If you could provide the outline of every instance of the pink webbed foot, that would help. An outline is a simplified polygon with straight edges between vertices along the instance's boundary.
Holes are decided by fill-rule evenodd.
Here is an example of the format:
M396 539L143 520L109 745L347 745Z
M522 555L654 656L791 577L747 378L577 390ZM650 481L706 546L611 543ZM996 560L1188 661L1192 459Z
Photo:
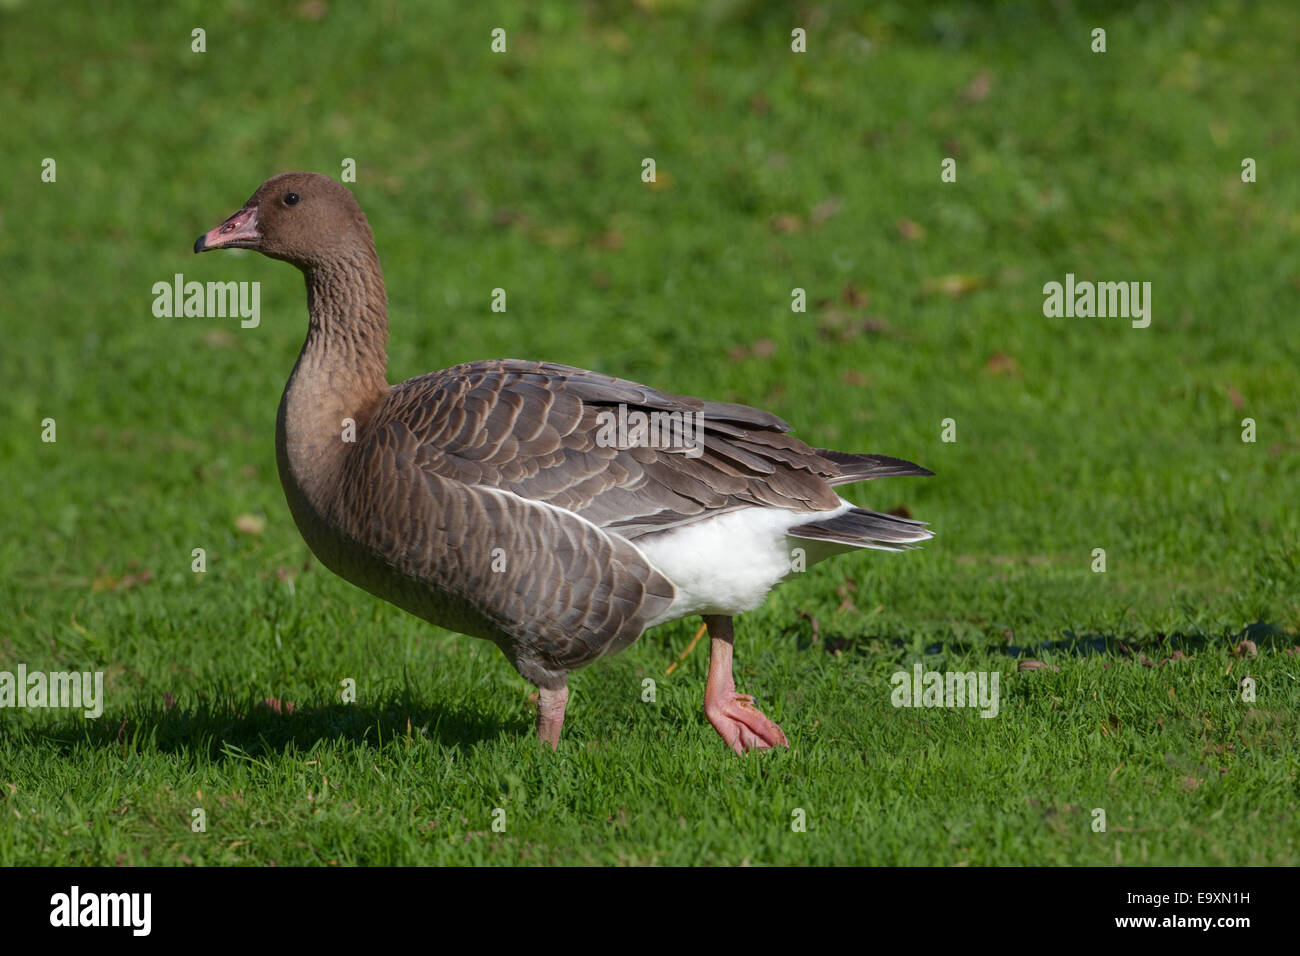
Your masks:
M789 746L787 738L777 724L768 718L756 707L752 696L736 692L732 673L733 631L730 616L706 615L704 621L711 638L711 655L705 695L705 713L709 722L733 751L740 755L752 750L764 750L779 746Z
M730 748L739 755L751 750L764 750L779 746L788 747L788 740L779 726L755 707L753 696L732 691L729 695L713 700L706 700L706 718Z

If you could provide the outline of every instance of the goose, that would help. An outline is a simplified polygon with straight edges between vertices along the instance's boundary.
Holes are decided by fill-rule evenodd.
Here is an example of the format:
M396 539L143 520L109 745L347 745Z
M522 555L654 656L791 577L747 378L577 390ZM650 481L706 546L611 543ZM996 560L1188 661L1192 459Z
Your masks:
M351 190L325 175L291 171L266 180L236 213L196 240L194 251L246 248L295 265L305 276L308 311L307 336L282 396L276 420L276 462L290 513L311 551L327 568L358 587L439 627L492 641L537 692L536 735L557 750L568 700L568 673L631 646L649 627L699 614L711 641L703 709L707 720L736 754L788 745L784 731L734 686L733 617L759 606L774 586L821 559L860 549L902 551L933 535L923 522L859 508L833 491L838 485L886 477L932 475L931 471L899 458L813 448L791 435L791 426L771 413L742 405L683 396L584 369L546 362L500 359L465 363L390 385L387 380L388 321L385 286L371 228Z

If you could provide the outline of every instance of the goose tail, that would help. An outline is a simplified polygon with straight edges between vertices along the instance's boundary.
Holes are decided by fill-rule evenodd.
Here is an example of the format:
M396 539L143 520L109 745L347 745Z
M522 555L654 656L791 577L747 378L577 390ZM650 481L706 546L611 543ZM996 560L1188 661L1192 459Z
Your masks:
M791 527L786 533L789 537L828 542L854 548L864 548L888 551L900 551L917 547L916 543L931 538L933 534L924 522L854 507L835 516Z

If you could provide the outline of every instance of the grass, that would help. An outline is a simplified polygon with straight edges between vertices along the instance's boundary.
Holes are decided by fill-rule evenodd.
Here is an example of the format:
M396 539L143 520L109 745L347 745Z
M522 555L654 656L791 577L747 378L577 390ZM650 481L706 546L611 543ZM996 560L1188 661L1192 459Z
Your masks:
M145 16L103 5L0 2L1 278L0 418L0 670L103 670L108 704L97 721L62 711L0 710L0 864L365 864L484 863L1295 864L1299 859L1300 574L1297 215L1296 10L1288 3L803 5L791 16L757 3L502 7L441 4L174 4ZM274 471L274 410L306 326L301 279L261 256L191 255L190 245L273 173L297 167L337 174L344 156L357 160L356 192L374 225L390 294L392 381L463 360L504 356L552 360L775 411L812 443L913 458L938 477L878 482L848 494L881 510L904 506L938 531L923 552L845 557L816 567L737 622L737 680L791 736L791 750L735 759L703 720L704 648L667 676L696 622L665 624L622 655L578 672L559 754L537 750L526 685L491 645L435 630L334 578L313 560L292 524ZM890 676L919 662L933 669L1000 671L1001 713L892 707ZM154 318L151 287L180 271L187 279L260 281L262 321ZM1065 277L1152 282L1152 321L1044 318L1042 286ZM789 52L791 25L807 26L809 53ZM1089 52L1093 27L1107 28L1107 53ZM508 30L507 54L489 52L495 26ZM207 54L189 52L194 27L206 28ZM657 160L654 188L639 179L644 157ZM808 312L790 312L793 288L807 290ZM1241 182L1242 157L1257 161L1258 182ZM57 160L57 183L39 180L44 157ZM507 313L488 309L496 287L508 291ZM957 158L957 182L939 181L947 156ZM41 442L43 419L57 421L57 443ZM1240 677L1256 680L1256 701L1242 700Z

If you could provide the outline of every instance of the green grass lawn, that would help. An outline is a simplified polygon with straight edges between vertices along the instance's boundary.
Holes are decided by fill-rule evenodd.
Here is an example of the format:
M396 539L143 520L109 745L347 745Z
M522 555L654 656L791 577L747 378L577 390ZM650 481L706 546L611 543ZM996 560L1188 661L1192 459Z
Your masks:
M793 14L761 2L505 5L182 2L137 15L106 4L0 1L0 285L0 456L0 669L104 671L104 714L0 709L0 864L843 863L936 864L1297 864L1300 856L1300 333L1298 10L1292 3L1086 4L798 4ZM538 749L527 686L492 645L434 629L335 578L313 559L290 520L274 465L274 411L307 326L301 277L260 255L191 255L193 239L240 206L266 176L293 168L338 175L348 157L376 237L390 296L392 382L464 360L505 356L555 361L776 412L813 444L915 459L938 474L853 487L847 496L881 510L904 507L937 531L923 551L847 556L816 567L737 622L737 681L790 735L790 750L735 758L702 715L707 643L668 675L699 622L675 621L576 675L559 753ZM261 282L261 321L154 318L151 287L173 277ZM893 707L891 674L927 670L1000 671L1000 713ZM1151 282L1151 320L1044 317L1043 285L1077 279ZM791 28L806 28L808 53L791 52ZM504 55L489 50L494 27L508 31ZM507 290L507 312L490 311L492 289ZM791 312L792 289L806 289L808 311ZM194 28L206 29L206 54L190 52ZM1091 52L1093 28L1106 28L1106 53Z

